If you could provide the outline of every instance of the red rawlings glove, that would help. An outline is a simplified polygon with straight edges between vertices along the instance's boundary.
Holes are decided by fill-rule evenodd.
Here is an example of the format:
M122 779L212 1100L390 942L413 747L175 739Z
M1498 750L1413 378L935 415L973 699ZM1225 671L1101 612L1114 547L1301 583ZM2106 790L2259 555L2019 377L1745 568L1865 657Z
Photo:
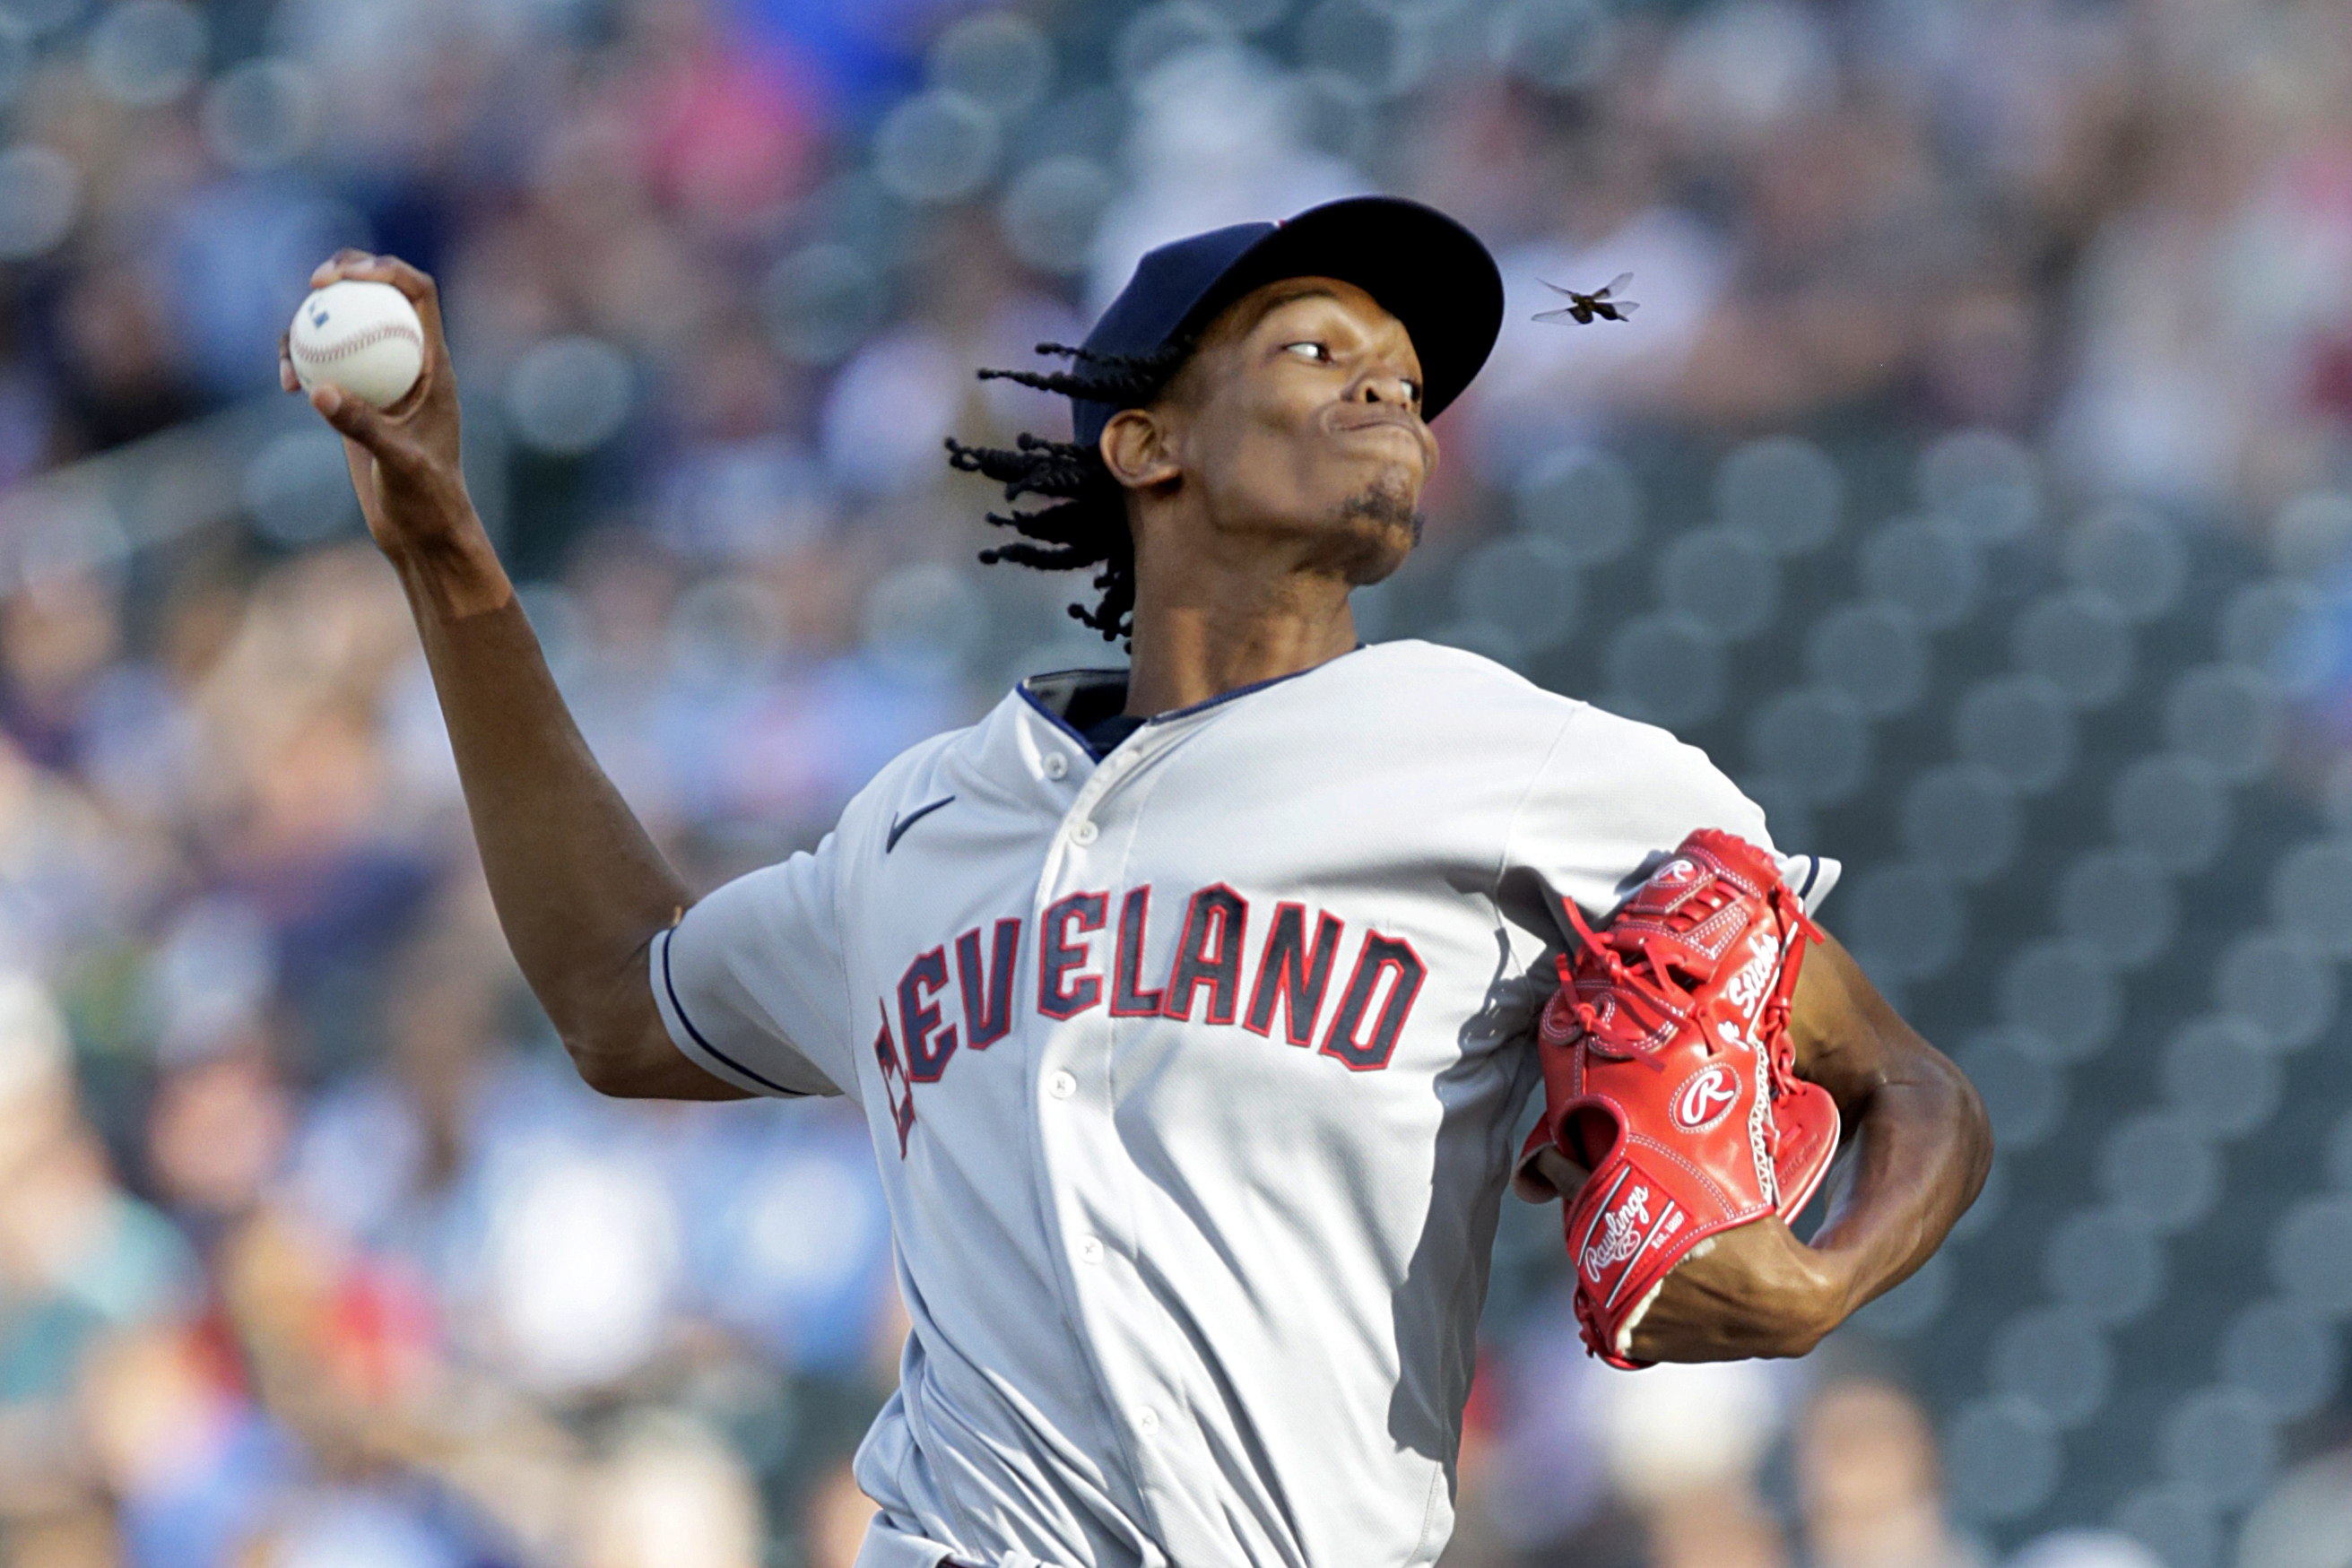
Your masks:
M1577 1270L1576 1312L1587 1347L1612 1365L1629 1369L1632 1333L1672 1270L1717 1232L1774 1214L1791 1219L1817 1187L1838 1145L1839 1113L1825 1090L1795 1077L1786 1026L1806 940L1819 936L1769 853L1727 832L1699 829L1657 868L1596 936L1570 901L1566 910L1581 940L1580 951L1559 958L1561 986L1543 1012L1538 1040L1548 1105L1520 1162L1549 1141L1592 1175L1565 1208L1566 1239Z

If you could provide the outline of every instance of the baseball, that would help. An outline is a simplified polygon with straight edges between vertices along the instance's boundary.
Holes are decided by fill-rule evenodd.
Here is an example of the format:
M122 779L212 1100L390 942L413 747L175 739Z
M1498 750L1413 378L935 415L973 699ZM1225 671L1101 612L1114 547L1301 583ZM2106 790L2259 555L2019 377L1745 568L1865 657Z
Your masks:
M344 279L311 292L298 309L289 333L289 354L299 384L306 391L329 383L381 409L397 402L416 383L424 361L424 336L421 319L405 296L388 283Z

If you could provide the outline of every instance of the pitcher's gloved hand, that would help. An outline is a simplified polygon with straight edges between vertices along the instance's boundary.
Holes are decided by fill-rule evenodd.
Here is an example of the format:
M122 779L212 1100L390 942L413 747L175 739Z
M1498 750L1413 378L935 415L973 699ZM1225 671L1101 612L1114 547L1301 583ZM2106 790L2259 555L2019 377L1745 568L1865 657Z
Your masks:
M1796 1077L1787 1031L1790 1000L1812 925L1769 853L1726 831L1694 831L1596 936L1571 904L1565 912L1582 941L1560 960L1561 986L1544 1011L1539 1039L1547 1110L1521 1155L1564 1194L1566 1239L1577 1271L1576 1312L1589 1349L1614 1365L1631 1369L1660 1355L1680 1360L1802 1353L1835 1320L1831 1281L1786 1228L1824 1175L1838 1143L1838 1111L1826 1092ZM1681 1270L1670 1298L1662 1290Z

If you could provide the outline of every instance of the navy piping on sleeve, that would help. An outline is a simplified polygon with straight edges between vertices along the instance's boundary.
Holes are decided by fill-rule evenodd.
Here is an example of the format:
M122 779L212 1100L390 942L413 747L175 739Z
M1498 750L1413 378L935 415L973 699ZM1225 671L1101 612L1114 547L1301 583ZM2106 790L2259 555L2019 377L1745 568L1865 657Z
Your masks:
M792 1090L754 1071L718 1049L693 1025L676 990L671 971L671 939L675 930L674 926L671 931L661 933L663 980L673 1009L696 1044L715 1060L780 1095L790 1097L807 1097L804 1092Z

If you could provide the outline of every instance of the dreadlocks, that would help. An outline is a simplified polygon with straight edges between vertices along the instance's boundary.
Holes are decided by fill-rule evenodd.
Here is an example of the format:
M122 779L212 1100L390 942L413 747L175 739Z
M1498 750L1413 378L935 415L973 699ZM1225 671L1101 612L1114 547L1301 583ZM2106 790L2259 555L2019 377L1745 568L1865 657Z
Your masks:
M1072 603L1068 613L1111 642L1131 635L1135 591L1133 545L1126 517L1124 492L1094 446L1044 438L1024 432L1012 449L968 446L950 437L946 440L951 467L1002 482L1008 503L1028 494L1049 497L1056 504L1040 508L988 514L989 523L1016 530L1021 539L979 552L983 564L1003 560L1047 571L1100 567L1092 582L1101 594L1094 609ZM1002 380L1118 409L1138 406L1156 397L1192 350L1192 341L1180 339L1145 355L1114 355L1056 343L1039 343L1035 351L1069 358L1073 369L1055 372L982 369L980 380Z

